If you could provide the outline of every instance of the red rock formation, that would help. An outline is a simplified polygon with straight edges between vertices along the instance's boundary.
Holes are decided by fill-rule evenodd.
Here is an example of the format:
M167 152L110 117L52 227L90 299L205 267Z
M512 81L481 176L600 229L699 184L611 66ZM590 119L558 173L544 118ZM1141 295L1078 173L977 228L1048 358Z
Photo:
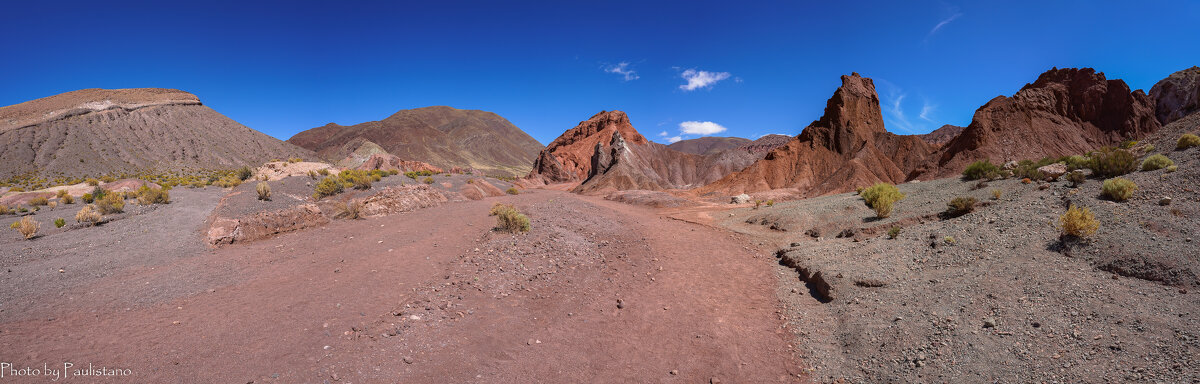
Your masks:
M998 96L977 110L971 124L958 136L943 147L936 163L931 165L923 174L940 177L958 174L969 163L982 159L989 159L995 162L1079 154L1128 139L1139 138L1158 129L1161 123L1155 118L1153 101L1141 90L1131 91L1122 80L1107 80L1104 75L1090 68L1076 69L1056 69L1042 73L1034 83L1026 85L1012 97Z
M947 124L927 134L918 135L916 136L930 144L936 146L942 146L955 138L966 128L964 127Z
M629 143L640 144L650 143L633 128L626 114L620 111L602 111L565 132L544 148L539 154L528 178L540 179L547 183L559 183L581 181L588 176L591 165L591 158L598 143L609 143L614 132L620 132Z
M778 189L789 189L798 194L811 196L844 191L882 181L896 183L906 181L910 173L927 162L934 150L931 145L914 136L902 136L889 133L885 130L878 98L872 81L854 73L841 78L842 84L827 103L824 115L804 129L802 133L784 145L769 152L765 158L742 170L728 175L714 183L697 189L700 195L732 195Z
M1165 125L1200 110L1200 67L1194 66L1187 69L1176 72L1155 84L1151 89L1149 94L1155 103L1155 114L1160 123Z

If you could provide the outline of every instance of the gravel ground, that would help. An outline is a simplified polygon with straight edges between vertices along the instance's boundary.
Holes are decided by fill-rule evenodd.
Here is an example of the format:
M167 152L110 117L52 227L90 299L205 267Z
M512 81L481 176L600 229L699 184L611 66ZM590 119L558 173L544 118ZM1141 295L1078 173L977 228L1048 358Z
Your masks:
M1200 286L1200 246L1200 197L1194 185L1200 177L1199 149L1165 152L1179 167L1179 172L1135 172L1124 177L1140 185L1132 200L1119 203L1099 199L1101 180L1090 179L1077 189L1064 182L1023 184L1016 180L1000 180L975 190L976 182L947 179L899 185L907 197L898 203L891 218L878 220L856 195L844 194L778 204L773 207L733 209L717 218L720 225L770 241L780 247L781 262L795 267L778 267L779 297L788 307L789 322L816 381L885 382L1092 382L1115 381L1186 382L1200 381L1200 368L1192 360L1200 350L1200 297L1195 292ZM1062 243L1055 225L1069 203L1091 208L1100 223L1100 230L1087 241ZM953 196L974 196L986 205L963 217L945 218L938 215ZM888 239L885 232L894 225L903 229L896 240ZM1162 196L1172 197L1171 205L1158 205ZM999 200L992 200L992 189L1003 192Z
M29 308L37 306L48 296L64 296L74 288L131 268L150 268L209 251L200 240L200 230L209 214L224 193L222 189L210 187L201 189L176 188L171 191L171 204L139 206L134 199L126 202L125 213L105 216L106 223L93 227L85 227L74 222L74 215L82 207L81 203L40 210L32 216L41 223L40 236L29 242L7 226L16 217L6 217L0 223L6 226L0 240L0 286L6 287L0 293L0 321L12 321L28 316ZM130 289L122 292L123 296L118 302L134 304L153 301L156 296L179 294L171 291ZM73 298L79 310L105 307L109 302L97 302L84 295ZM52 223L54 217L63 217L71 224L57 230ZM176 277L188 281L190 275Z

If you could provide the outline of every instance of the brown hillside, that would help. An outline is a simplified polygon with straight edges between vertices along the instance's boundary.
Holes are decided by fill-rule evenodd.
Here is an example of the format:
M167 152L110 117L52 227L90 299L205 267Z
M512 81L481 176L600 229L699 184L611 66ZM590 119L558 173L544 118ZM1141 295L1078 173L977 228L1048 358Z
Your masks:
M0 160L5 166L0 171L0 178L31 172L79 176L149 169L166 170L231 168L262 163L273 158L298 157L312 159L314 154L244 126L203 105L196 96L179 90L147 88L143 89L85 89L0 108Z
M693 139L683 140L667 145L670 149L686 153L701 155L713 154L722 151L737 148L753 142L749 139L738 137L717 137L709 136Z
M895 183L905 181L910 173L925 163L934 151L934 147L914 136L899 136L885 131L878 98L872 80L854 74L842 77L842 84L827 103L824 115L804 129L801 134L784 145L768 153L765 158L742 170L726 176L718 181L696 190L703 195L725 194L730 195L779 189L792 189L796 194L813 196L843 191L881 181Z
M927 134L918 135L916 136L930 144L936 146L940 146L945 144L957 137L966 128L964 127L947 124Z
M492 174L514 176L527 174L542 145L503 117L490 112L474 110L462 110L444 106L435 106L400 111L383 120L345 126L332 123L301 132L290 138L288 142L314 151L329 161L339 161L347 157L365 141L373 142L387 152L405 160L425 162L437 167L449 169L455 167L479 169Z
M1026 85L1012 97L998 96L977 110L971 124L958 136L943 147L938 161L924 173L935 176L946 176L959 173L968 163L981 159L990 159L994 162L1080 154L1128 139L1141 137L1161 127L1154 115L1154 102L1141 90L1131 91L1122 80L1107 80L1104 75L1090 68L1078 69L1053 69L1042 74L1034 83Z

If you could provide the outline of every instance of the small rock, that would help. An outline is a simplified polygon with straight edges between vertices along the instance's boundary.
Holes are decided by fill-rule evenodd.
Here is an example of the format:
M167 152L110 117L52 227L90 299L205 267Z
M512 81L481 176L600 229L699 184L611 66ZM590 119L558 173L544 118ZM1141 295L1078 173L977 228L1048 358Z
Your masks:
M57 271L60 273L65 273L65 269L61 269L61 268Z
M617 301L617 308L619 309L623 309L625 306L623 300L619 299Z
M1163 206L1170 205L1172 201L1172 198L1164 196L1159 200L1158 205Z
M719 378L713 377L711 378L710 379L710 384L720 384L721 382Z
M407 364L411 364L413 363L413 359L411 357L405 356L407 357L403 357L403 362Z
M747 194L739 194L741 195L733 196L731 199L731 204L741 204L749 202L752 198Z
M671 370L669 373L669 374L674 376L679 374L678 370Z
M997 326L997 324L996 319L992 318L984 318L983 321L983 327L986 328L993 328Z

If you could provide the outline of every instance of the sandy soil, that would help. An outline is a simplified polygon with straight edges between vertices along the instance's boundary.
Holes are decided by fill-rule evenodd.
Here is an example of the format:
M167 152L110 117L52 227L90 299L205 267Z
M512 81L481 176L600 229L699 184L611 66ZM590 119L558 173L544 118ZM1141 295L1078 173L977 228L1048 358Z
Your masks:
M53 235L35 241L57 251L42 253L29 247L30 257L6 258L4 311L0 313L0 360L23 366L60 365L64 362L130 369L136 382L163 382L185 377L204 382L525 382L533 380L623 382L773 382L802 380L800 362L794 359L775 296L774 259L739 236L710 227L663 217L654 210L556 191L538 190L515 196L461 202L384 217L346 221L256 242L217 249L170 248L153 241L134 241L128 236L149 236L168 227L138 220L163 220L150 213L93 229L118 231L117 225L133 225L91 254L120 255L150 251L151 259L119 257L94 268L70 268L59 274L58 266L79 263L89 251L70 247L71 236ZM512 202L531 216L533 231L518 236L493 231L487 212L494 201ZM162 209L190 209L189 199L210 207L220 196L180 195ZM6 255L14 243L3 244Z

